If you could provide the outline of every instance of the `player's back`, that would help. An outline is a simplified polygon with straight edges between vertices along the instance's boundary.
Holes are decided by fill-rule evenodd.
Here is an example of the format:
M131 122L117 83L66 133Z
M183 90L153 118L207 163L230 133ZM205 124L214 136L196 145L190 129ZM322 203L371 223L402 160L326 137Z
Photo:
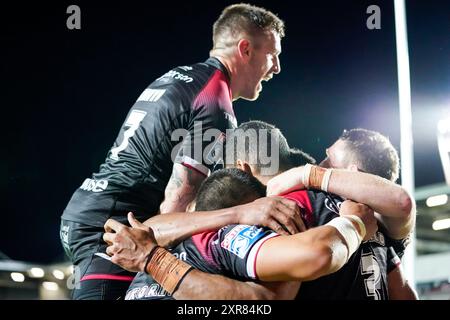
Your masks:
M110 216L124 222L127 211L134 211L141 220L156 213L163 198L163 193L172 172L173 161L177 156L197 164L199 171L206 173L213 165L204 163L203 159L194 158L194 132L203 134L205 130L215 128L222 132L235 125L234 115L226 70L216 58L210 58L206 62L174 68L156 80L144 90L130 110L115 141L98 173L94 173L91 178L87 178L77 190L72 198L63 215L63 219L101 227ZM201 128L195 131L193 126L201 122ZM202 137L200 137L200 148L204 147Z

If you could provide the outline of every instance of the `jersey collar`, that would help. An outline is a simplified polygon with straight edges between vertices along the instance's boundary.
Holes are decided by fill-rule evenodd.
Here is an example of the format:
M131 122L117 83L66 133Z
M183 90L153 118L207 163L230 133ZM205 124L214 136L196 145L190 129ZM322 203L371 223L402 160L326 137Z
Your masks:
M220 60L214 57L211 57L207 59L205 63L214 67L217 69L218 69L223 73L224 73L229 83L230 81L230 76L227 69L220 61Z

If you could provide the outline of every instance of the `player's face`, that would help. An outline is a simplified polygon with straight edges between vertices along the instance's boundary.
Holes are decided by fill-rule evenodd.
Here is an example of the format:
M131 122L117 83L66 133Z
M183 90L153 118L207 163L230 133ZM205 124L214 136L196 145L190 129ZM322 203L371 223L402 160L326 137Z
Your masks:
M326 149L326 153L327 157L320 163L320 166L327 168L347 169L346 158L346 147L345 142L341 140L337 140L332 146Z
M281 70L279 56L281 52L281 41L279 35L274 32L269 32L257 38L252 48L251 56L248 62L248 66L246 74L246 80L244 84L245 87L241 94L242 98L253 101L257 99L262 89L262 81L267 81L271 80L274 74L278 74Z

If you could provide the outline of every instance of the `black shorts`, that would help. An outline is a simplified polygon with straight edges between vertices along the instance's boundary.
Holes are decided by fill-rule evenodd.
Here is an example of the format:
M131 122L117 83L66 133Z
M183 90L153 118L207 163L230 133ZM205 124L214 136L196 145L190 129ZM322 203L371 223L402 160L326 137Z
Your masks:
M100 253L105 254L107 245L102 238L104 232L103 228L87 225L62 219L60 229L60 238L66 254L70 259L74 266L74 271L72 291L72 299L81 300L112 300L123 299L128 288L136 273L129 272L123 269L106 259L95 254Z

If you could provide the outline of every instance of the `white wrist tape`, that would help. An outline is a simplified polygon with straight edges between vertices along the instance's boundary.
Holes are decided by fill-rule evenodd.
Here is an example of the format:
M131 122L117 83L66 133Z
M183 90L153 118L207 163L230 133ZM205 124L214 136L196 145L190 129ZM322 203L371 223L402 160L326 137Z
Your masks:
M309 187L309 178L312 166L311 164L306 164L304 167L303 172L302 181L306 189L307 188Z
M359 225L360 231L359 236L360 234L361 239L363 239L365 237L366 233L366 228L364 223L361 218L355 215L345 215L344 217L351 220L355 222Z
M328 192L328 187L330 179L332 173L332 169L327 169L324 175L321 186L321 190L325 192Z
M348 219L344 217L339 217L330 221L325 225L331 226L337 229L344 239L346 243L348 250L347 261L356 250L358 249L362 239L359 234L352 222Z

